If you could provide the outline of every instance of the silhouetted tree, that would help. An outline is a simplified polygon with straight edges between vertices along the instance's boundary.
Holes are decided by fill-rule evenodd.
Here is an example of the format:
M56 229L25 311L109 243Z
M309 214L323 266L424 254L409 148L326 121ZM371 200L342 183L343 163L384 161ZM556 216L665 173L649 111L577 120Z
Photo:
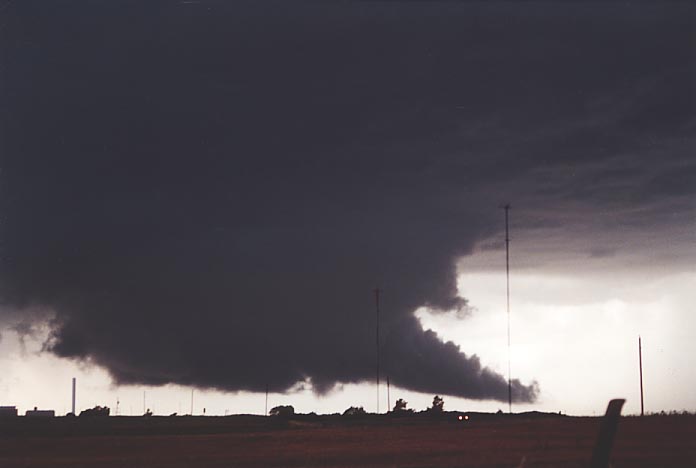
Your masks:
M284 417L288 417L294 415L295 411L293 406L289 405L285 406L277 406L273 408L269 412L269 416Z
M406 401L402 399L398 399L395 404L394 409L393 407L393 412L398 412L413 411L407 409L407 403Z
M366 412L363 407L351 407L344 411L343 416L353 416L364 415L367 413Z
M442 397L435 395L433 399L432 407L429 409L434 412L439 412L437 413L443 412L444 405L444 401Z
M110 414L110 408L108 407L95 406L95 407L90 409L84 410L80 412L79 417L108 417Z

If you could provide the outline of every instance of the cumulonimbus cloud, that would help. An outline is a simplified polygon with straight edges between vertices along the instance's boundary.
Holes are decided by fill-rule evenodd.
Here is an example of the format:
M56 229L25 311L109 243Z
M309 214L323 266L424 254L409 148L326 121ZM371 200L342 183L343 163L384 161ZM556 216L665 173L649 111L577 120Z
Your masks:
M382 287L383 371L400 387L478 399L507 400L507 379L482 365L478 357L422 328L412 313L422 305L449 311L464 304L457 295L455 261L500 229L494 189L511 180L526 195L540 188L528 176L540 168L561 175L567 166L609 161L601 147L613 155L638 147L617 136L647 128L655 115L685 121L678 103L665 108L660 79L683 87L679 73L683 26L678 13L640 16L648 28L634 31L615 14L600 18L587 13L571 17L554 8L538 15L481 5L451 4L438 11L424 4L375 4L289 7L273 12L256 3L210 3L211 9L168 4L160 9L132 5L119 10L91 4L74 16L69 7L35 9L15 4L4 32L14 39L4 43L7 72L2 96L10 112L3 114L1 289L3 301L17 308L39 305L54 312L49 349L61 357L87 359L108 369L118 383L176 383L232 390L287 390L298 382L309 382L321 393L339 383L368 381L374 377L375 321L371 290ZM678 69L640 88L646 55L614 57L607 40L617 29L652 50L647 57ZM633 79L648 107L625 105L608 119L601 111L610 107L617 84L598 75L600 67ZM534 401L539 388L512 380L514 401ZM649 39L669 24L663 44L681 44L665 54ZM577 21L592 23L593 37L569 27ZM501 31L499 20L510 14L519 19Z

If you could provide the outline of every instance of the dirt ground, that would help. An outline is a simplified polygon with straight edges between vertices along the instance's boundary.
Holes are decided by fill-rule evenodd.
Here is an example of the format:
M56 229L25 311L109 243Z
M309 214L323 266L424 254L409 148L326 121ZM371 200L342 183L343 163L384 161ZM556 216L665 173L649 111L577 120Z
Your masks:
M27 467L127 467L132 468L181 467L517 467L524 460L524 467L581 467L587 465L597 434L600 418L494 418L480 421L473 417L469 421L460 423L456 419L439 421L353 421L348 424L313 420L286 421L281 424L269 424L267 419L192 418L174 423L169 418L154 418L152 422L142 423L143 418L109 418L109 423L77 426L83 421L32 422L29 426L0 424L0 468ZM651 416L643 418L621 418L611 459L613 467L681 467L696 466L696 416Z

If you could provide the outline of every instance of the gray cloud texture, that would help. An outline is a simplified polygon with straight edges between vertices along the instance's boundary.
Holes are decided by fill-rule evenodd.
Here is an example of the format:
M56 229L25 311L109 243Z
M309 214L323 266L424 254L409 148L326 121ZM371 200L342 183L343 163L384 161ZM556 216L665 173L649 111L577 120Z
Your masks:
M467 305L456 293L455 261L482 240L500 234L499 202L521 203L524 223L554 223L553 212L563 206L584 213L617 213L628 224L636 210L670 206L693 221L693 91L693 8L685 4L564 6L500 3L348 2L290 5L267 2L203 2L199 4L116 2L14 3L3 26L1 233L0 293L5 304L17 310L38 305L55 312L49 350L62 357L87 359L106 368L119 383L184 384L231 390L287 390L298 382L310 382L319 393L339 384L374 379L374 316L371 289L383 288L383 370L396 385L413 390L481 399L507 400L506 378L482 366L477 356L422 329L412 312L422 306L449 311ZM539 388L513 380L514 400L534 402Z

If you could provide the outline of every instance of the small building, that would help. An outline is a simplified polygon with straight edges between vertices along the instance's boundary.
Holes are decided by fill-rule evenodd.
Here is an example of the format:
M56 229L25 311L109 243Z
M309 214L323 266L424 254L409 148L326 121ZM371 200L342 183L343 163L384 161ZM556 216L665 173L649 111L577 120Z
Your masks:
M18 416L18 412L16 407L14 406L0 406L0 417L14 417Z
M35 406L33 410L27 410L25 414L26 417L39 418L50 418L55 417L55 411L53 410L39 410Z

